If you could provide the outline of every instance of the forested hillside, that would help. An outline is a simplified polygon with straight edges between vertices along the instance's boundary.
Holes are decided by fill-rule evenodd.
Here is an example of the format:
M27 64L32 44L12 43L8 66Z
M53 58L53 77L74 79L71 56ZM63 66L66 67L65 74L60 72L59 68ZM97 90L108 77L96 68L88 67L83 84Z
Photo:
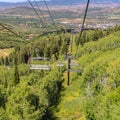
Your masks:
M84 31L80 40L78 39L80 34L76 33L71 37L70 33L49 34L41 36L37 36L28 42L30 43L18 44L16 45L11 52L7 57L0 57L0 120L65 120L120 120L120 113L119 115L120 108L120 25L110 29L104 30L100 30L100 29ZM71 61L80 65L73 69L78 69L82 72L78 73L70 72L70 86L67 85L67 59L66 57L68 53L73 55ZM36 65L34 64L48 65L51 67L51 71L35 70L30 70L31 64ZM51 59L45 61L39 60L32 60L33 57L37 57L39 56L46 57ZM62 63L65 65L61 67L57 66L57 63Z
M120 116L119 112L120 110L120 97L119 99L120 93L120 42L120 31L111 34L106 37L98 39L98 41L90 42L84 44L84 46L79 49L79 54L80 52L81 56L78 61L83 72L82 75L77 75L73 73L72 74L71 80L71 84L70 86L66 88L64 92L62 92L63 97L61 97L61 100L59 106L58 104L56 115L60 117L58 118L61 120L62 118L70 120L72 119L75 120L81 120L85 119L90 120L119 120Z

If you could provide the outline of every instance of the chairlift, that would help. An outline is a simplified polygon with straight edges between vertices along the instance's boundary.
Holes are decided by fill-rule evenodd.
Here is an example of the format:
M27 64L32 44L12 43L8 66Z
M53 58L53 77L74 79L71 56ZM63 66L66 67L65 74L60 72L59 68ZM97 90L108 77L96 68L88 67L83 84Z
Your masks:
M76 33L74 32L74 28L71 28L71 34L72 34Z
M62 62L61 64L59 63L55 66L59 67L63 67L64 65Z
M72 54L67 54L67 56L66 54L67 58L72 58Z
M69 64L71 65L69 66L79 66L79 64L73 62Z
M81 70L76 70L68 69L69 72L72 72L81 73Z
M31 64L29 69L32 70L51 70L51 67L48 65L41 64L43 65L39 64ZM50 60L48 59L50 58L46 57L47 58L43 57L37 55L37 57L30 58L33 60ZM36 54L38 52L39 48L36 47L35 50Z
M39 57L33 57L32 60L49 60L49 58Z
M56 65L57 67L61 67L65 66L65 63L61 62L63 61L58 61Z
M37 64L39 65L35 64L31 64L33 65L30 65L30 70L51 70L51 67L48 65L41 65Z

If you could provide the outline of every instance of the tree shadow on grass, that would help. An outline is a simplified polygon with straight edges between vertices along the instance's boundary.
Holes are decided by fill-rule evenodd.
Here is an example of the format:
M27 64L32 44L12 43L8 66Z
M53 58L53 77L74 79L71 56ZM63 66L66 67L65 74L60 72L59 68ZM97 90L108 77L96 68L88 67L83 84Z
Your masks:
M56 96L57 96L56 102L51 106L47 108L46 109L45 114L42 118L42 120L58 120L58 119L54 114L54 113L53 109L56 108L59 103L60 103L61 99L60 100L61 96L61 93L64 89L62 85L62 84L64 80L62 80L62 81L58 83L58 86L59 90Z

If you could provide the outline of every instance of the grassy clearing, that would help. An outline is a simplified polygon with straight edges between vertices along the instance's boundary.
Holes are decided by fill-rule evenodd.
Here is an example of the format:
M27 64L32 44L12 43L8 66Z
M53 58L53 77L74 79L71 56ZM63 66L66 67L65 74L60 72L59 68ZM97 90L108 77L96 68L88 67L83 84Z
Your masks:
M67 84L67 79L64 80L64 84L63 82L65 88L61 94L62 97L61 97L59 105L57 107L55 115L56 115L58 120L86 120L82 109L81 104L82 99L80 91L80 85L79 86L78 81L80 84L81 79L80 77L78 78L75 77L77 76L73 73L75 75L72 75L70 83L71 83L69 87L65 84ZM65 76L64 78L66 78ZM74 78L74 82L73 80Z
M8 56L12 51L13 53L14 48L11 48L7 49L0 49L0 57L4 57Z

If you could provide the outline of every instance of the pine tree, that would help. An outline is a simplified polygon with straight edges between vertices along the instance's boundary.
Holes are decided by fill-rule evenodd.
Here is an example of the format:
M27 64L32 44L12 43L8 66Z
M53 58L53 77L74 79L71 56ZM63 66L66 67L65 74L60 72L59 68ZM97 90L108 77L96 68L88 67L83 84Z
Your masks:
M7 56L5 59L5 65L9 65L9 61Z
M14 76L14 85L17 85L20 81L18 69L18 67L19 66L15 65L15 69Z
M18 69L18 61L17 50L15 48L15 60L14 58L15 65L14 78L14 85L17 85L19 82L20 81Z

